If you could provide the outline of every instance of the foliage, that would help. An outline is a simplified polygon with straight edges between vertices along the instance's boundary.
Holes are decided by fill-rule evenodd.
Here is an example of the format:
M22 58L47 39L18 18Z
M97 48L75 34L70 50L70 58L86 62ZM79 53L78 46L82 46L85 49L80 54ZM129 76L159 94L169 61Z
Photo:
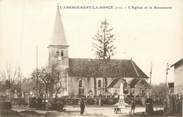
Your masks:
M41 109L45 109L46 107L46 103L48 103L44 101L46 100L41 98L37 98L33 97L35 98L29 98L29 106L32 108Z
M66 104L69 105L77 105L79 102L79 98L67 98L66 100Z
M3 96L7 96L7 94L5 92L9 91L8 92L11 97L15 94L18 96L16 97L21 97L22 96L21 91L21 85L19 81L15 82L15 81L10 82L9 80L4 80L6 81L0 81L0 92L4 92L4 94Z
M32 108L36 108L36 98L29 98L29 106Z
M104 98L103 100L102 98L102 103L108 105L113 105L117 103L118 101L118 99L114 98Z
M55 98L53 99L52 99L49 109L60 111L64 111L63 110L65 103L65 99L63 98Z
M25 106L29 104L27 102L26 104L25 98L17 98L13 99L13 104L18 105L22 105Z
M166 84L162 83L158 85L154 85L153 84L152 89L151 93L152 91L152 96L157 97L155 98L165 99L168 94L168 86L167 88Z
M87 98L86 102L88 105L92 105L97 104L97 100L94 98Z

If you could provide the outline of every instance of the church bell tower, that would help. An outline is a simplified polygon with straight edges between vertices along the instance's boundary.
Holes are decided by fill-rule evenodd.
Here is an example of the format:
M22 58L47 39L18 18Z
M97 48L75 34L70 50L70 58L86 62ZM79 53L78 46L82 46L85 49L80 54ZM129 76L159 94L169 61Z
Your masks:
M52 36L50 45L48 46L49 50L49 65L57 64L61 69L68 68L68 48L69 46L65 38L64 28L63 27L60 11L59 6L57 6L57 9L55 21L53 34Z
M60 95L67 95L68 87L67 89L68 79L67 69L69 66L68 49L69 46L65 38L65 35L62 21L60 11L59 6L58 4L56 14L54 27L50 45L48 46L49 52L49 66L54 66L57 71L59 71L59 76L57 76L61 79L63 91L61 91L65 93Z

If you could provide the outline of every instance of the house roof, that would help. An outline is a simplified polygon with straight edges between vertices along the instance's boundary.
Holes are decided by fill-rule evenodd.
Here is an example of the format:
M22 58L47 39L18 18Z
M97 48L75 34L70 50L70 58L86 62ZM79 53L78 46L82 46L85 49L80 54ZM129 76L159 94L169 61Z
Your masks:
M181 59L172 65L170 66L176 68L183 64L183 58Z
M134 88L137 83L140 79L133 79L130 83L130 88Z
M138 83L139 85L139 83L144 85L146 87L150 87L150 86L146 81L145 79L135 78L129 83L130 88L134 88ZM108 88L112 88L118 83L121 78L115 78L115 80L114 78L110 84L109 84Z
M69 76L87 77L104 77L104 76L108 77L117 78L125 77L142 78L148 78L148 76L131 60L121 59L114 59L110 60L108 64L106 65L102 64L100 60L96 59L85 59L77 58L79 59L74 58L70 58L69 61Z

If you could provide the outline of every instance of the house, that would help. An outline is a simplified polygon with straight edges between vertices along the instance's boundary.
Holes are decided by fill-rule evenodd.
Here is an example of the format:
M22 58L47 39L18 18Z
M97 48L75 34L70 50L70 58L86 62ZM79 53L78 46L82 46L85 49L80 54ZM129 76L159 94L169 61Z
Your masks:
M130 87L130 93L136 95L134 96L138 96L142 97L146 95L146 93L150 91L151 87L149 83L144 79L134 79L129 83Z
M110 93L112 94L116 93L119 94L120 83L122 82L124 85L124 92L126 95L141 96L139 97L145 96L145 94L148 90L149 92L150 86L147 82L146 79L142 78L135 78L137 77L131 78L129 81L129 78L125 77L127 78L121 77L123 78L116 78L112 81L108 87Z
M182 80L183 76L183 58L181 59L172 65L171 67L174 67L174 94L183 94L183 78Z
M130 81L134 79L145 79L149 77L136 65L136 63L131 59L127 60L121 59L113 59L105 65L99 60L98 59L80 58L69 58L68 51L69 46L66 40L62 21L60 11L58 6L56 16L54 29L53 34L50 45L48 46L49 52L49 65L56 65L57 69L60 73L59 77L61 78L62 86L62 92L59 96L67 95L68 96L99 96L100 94L105 95L109 87L109 89L110 93L114 93L115 89L114 88L112 92L110 89L113 85L120 81L126 82Z
M169 90L169 94L174 94L174 82L169 82L168 85Z

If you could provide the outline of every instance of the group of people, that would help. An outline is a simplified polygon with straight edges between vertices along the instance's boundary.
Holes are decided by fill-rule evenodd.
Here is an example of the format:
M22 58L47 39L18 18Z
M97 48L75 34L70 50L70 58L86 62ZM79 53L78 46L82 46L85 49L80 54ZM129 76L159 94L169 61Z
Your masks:
M153 100L152 99L148 97L148 99L147 97L145 104L146 102L146 113L151 114L153 113ZM82 97L80 100L80 113L81 115L84 114L85 109L86 105L84 100ZM135 112L136 105L136 101L134 97L131 102L131 113L134 114Z
M145 102L146 106L146 110L145 108L147 114L152 114L153 112L153 100L149 97L148 96ZM134 114L135 113L136 103L135 97L134 97L131 102L131 113Z
M168 96L166 100L165 98L164 104L165 102L164 107L164 112L169 113L181 113L182 111L182 96L180 95L170 95L169 98Z

